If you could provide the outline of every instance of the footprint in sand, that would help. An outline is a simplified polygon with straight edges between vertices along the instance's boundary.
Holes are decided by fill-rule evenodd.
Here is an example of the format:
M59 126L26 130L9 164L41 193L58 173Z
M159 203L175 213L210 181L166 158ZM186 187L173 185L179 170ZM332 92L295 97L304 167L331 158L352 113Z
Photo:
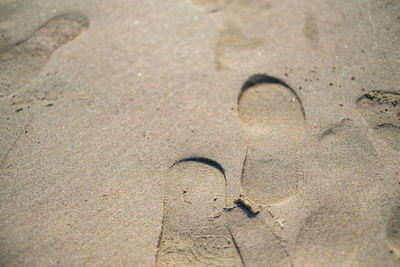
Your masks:
M86 17L78 14L66 14L54 18L43 25L31 36L27 39L14 45L6 51L0 51L0 93L4 96L10 95L30 82L39 73L54 51L63 45L77 37L82 30L88 27L88 21Z
M360 112L366 121L379 137L386 141L387 143L397 151L400 151L400 93L389 92L375 91L374 92L368 93L359 98L357 102L357 106Z
M305 130L305 117L301 102L295 92L286 84L278 79L264 75L255 75L250 77L242 87L238 101L238 110L247 138L247 151L241 179L242 193L247 200L257 205L266 206L281 202L296 194L298 180L302 173L296 163L296 158Z
M371 141L355 124L351 119L344 119L338 123L331 125L319 136L315 161L318 165L315 169L315 174L318 178L318 184L312 188L312 193L320 205L315 207L314 211L305 220L296 239L293 260L294 266L344 266L351 263L361 241L360 224L361 216L360 212L361 206L370 192L374 189L378 182L377 172L380 168L376 152Z
M358 222L354 213L345 213L338 211L333 211L326 207L322 207L307 218L301 229L296 241L296 250L293 262L295 266L346 266L346 260L351 259L356 244L359 243L358 234L355 229Z
M321 167L326 173L331 174L327 178L330 182L330 186L337 186L352 192L361 191L371 186L376 178L377 164L377 153L371 141L351 119L344 119L337 123L329 126L320 136L318 146L318 161Z
M204 158L189 158L175 163L168 171L166 181L163 222L156 262L156 266L243 266L240 256L227 225L227 220L224 208L226 204L226 182L223 169L218 163Z
M214 55L215 67L217 71L224 69L228 69L235 64L235 62L243 64L243 60L255 54L261 55L261 52L265 47L267 41L272 41L268 38L271 22L275 22L280 19L274 17L270 10L273 5L270 1L248 0L191 0L192 4L202 9L205 13L210 14L217 24L220 30L215 44Z
M228 213L228 220L232 234L240 250L244 263L248 266L280 266L288 264L289 256L288 252L279 239L267 225L263 218L256 215L264 206L277 204L290 198L296 193L298 180L302 174L296 162L296 155L300 146L305 130L305 117L301 102L295 92L286 84L278 79L264 75L258 74L250 77L243 85L238 100L238 110L247 138L247 152L243 168L241 180L242 194L236 201L239 207Z

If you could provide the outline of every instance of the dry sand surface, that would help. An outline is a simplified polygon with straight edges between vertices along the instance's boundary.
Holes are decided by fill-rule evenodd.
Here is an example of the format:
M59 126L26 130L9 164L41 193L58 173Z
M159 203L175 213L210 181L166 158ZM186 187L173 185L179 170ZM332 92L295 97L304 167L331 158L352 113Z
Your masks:
M400 0L339 0L335 1L293 0L112 0L0 0L0 266L348 266L400 266Z

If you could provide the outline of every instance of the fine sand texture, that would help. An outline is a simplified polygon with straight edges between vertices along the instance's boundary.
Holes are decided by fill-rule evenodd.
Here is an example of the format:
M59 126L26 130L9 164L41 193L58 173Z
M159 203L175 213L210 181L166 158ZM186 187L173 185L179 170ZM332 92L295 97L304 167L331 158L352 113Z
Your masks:
M126 0L0 0L0 266L330 266L400 266L400 2L391 0L348 0L328 1L306 0L152 0L148 1Z

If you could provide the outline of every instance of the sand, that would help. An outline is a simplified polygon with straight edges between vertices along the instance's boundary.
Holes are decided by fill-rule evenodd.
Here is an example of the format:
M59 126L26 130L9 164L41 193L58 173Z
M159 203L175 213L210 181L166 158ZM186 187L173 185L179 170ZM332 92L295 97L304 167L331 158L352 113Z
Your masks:
M396 1L224 0L143 1L59 0L0 0L0 265L5 266L378 266L399 266L400 260L400 4Z

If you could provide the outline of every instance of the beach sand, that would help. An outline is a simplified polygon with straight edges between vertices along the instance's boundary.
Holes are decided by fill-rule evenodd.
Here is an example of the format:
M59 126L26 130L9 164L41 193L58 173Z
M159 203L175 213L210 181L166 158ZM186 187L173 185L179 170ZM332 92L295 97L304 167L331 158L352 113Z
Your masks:
M0 266L297 266L400 266L400 2L387 0L318 1L302 0L185 0L181 1L89 0L0 0Z

